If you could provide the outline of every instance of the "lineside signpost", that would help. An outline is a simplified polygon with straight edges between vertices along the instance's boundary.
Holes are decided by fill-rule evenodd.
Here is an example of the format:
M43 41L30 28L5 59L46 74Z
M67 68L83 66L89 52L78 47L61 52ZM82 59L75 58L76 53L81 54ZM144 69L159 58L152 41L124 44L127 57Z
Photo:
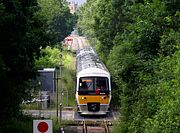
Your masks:
M52 133L52 120L33 120L33 133Z

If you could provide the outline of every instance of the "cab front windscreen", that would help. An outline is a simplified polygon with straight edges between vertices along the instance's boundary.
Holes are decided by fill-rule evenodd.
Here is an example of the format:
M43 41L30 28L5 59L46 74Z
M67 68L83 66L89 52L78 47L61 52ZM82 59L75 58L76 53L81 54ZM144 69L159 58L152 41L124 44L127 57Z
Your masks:
M78 90L79 94L97 94L97 91L99 92L98 94L105 94L109 92L109 85L108 78L106 77L81 77L79 80L79 86Z

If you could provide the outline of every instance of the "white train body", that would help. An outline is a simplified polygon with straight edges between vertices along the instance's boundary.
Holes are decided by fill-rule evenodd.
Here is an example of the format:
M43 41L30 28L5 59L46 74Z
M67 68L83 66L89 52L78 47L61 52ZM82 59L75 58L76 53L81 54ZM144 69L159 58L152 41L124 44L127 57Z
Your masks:
M106 67L105 66L100 60L94 50L90 47L86 47L86 48L78 50L76 56L76 71L77 69L76 76L77 79L76 84L76 97L78 112L83 115L106 115L109 111L109 107L111 99L111 87L110 74Z

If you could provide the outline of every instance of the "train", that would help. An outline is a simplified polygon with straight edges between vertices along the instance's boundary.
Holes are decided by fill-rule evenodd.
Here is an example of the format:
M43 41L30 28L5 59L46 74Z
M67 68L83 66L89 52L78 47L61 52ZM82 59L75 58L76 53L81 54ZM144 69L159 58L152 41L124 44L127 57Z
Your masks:
M99 58L97 54L94 49L90 46L86 46L86 47L77 50L76 53L76 94L75 94L77 105L77 112L81 115L106 115L110 112L111 92L111 77L110 73L104 64Z

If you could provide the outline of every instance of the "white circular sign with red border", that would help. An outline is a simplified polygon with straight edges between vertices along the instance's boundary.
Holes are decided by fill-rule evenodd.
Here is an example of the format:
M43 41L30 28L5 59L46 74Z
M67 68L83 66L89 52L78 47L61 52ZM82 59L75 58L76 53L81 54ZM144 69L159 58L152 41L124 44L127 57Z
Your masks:
M52 133L52 120L33 120L33 133Z

